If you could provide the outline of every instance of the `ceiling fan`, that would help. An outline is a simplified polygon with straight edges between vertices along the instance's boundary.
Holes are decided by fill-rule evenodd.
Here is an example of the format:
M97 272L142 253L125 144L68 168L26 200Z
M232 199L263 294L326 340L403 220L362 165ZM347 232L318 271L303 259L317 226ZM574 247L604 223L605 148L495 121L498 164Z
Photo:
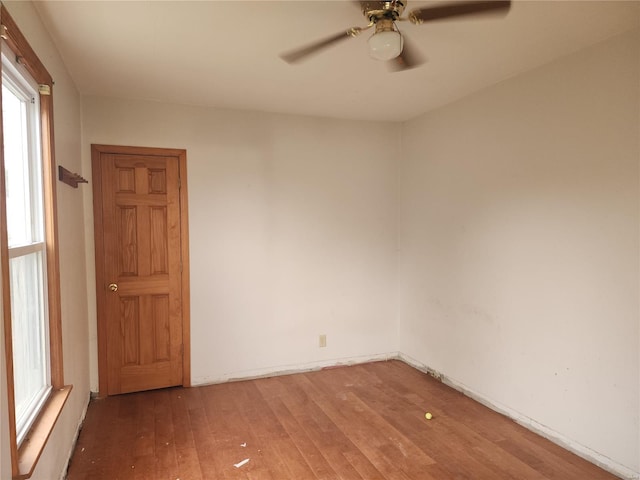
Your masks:
M392 0L390 1L367 1L353 2L360 5L362 12L369 23L363 27L352 27L346 30L298 49L287 52L280 56L283 60L291 64L297 63L328 47L336 44L343 40L358 36L361 32L375 27L375 31L368 41L370 56L378 60L386 61L392 70L397 71L409 69L424 64L424 58L414 47L410 45L405 34L401 33L397 27L396 22L408 21L418 25L429 22L466 16L489 14L507 14L511 5L511 0L465 1L458 1L419 8L410 11L406 17L401 17L407 5L407 0Z

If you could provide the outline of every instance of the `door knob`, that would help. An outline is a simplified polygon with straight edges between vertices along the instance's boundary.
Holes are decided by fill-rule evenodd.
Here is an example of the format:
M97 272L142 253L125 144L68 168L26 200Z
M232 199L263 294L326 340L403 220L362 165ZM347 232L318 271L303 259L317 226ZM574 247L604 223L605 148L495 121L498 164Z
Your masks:
M118 285L115 283L111 283L108 288L113 292L116 292L118 289Z

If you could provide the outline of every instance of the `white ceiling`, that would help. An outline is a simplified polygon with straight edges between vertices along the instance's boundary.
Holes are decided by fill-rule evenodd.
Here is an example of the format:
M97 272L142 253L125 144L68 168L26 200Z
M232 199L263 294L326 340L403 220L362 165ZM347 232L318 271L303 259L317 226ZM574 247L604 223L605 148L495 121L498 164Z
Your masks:
M54 1L36 2L36 7L62 55L70 73L82 94L146 99L195 105L356 119L402 121L517 74L640 25L640 1L515 1L507 17L442 21L418 26L405 21L398 26L429 60L423 67L391 74L384 64L369 58L366 42L369 32L343 42L296 66L288 65L277 56L281 53L354 26L366 25L357 5L349 1L233 1ZM431 2L408 1L407 11Z

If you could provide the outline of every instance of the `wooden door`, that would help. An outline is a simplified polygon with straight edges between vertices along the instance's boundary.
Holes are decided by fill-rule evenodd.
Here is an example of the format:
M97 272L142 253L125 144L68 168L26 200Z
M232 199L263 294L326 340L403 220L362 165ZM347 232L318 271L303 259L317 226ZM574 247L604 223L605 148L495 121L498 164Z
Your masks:
M95 227L100 393L109 395L189 384L188 275L186 187L181 179L185 178L186 152L182 150L92 145L92 157Z

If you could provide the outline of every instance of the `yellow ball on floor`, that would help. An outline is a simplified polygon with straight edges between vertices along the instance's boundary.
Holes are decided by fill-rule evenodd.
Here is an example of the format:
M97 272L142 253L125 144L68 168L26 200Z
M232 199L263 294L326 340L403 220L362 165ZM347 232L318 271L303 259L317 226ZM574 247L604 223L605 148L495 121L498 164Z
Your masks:
M431 413L429 412L428 411L425 415L425 417L427 420L431 420L433 417Z

